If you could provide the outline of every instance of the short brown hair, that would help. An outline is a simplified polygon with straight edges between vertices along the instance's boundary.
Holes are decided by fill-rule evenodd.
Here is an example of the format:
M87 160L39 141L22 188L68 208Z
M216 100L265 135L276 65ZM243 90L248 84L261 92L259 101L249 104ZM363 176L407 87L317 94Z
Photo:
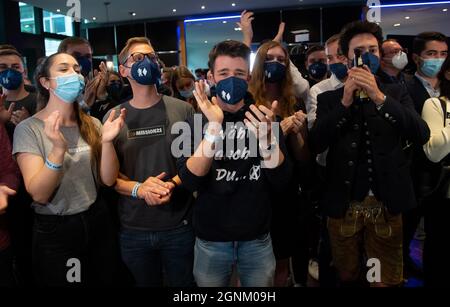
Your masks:
M340 38L340 34L335 34L333 35L329 38L328 39L325 43L325 47L326 46L333 43L337 41L339 41Z
M22 55L16 50L18 49L4 49L0 48L0 56L6 56L13 55L17 56L21 59L22 59Z
M250 48L241 42L233 40L226 40L228 41L223 41L219 43L213 47L209 54L209 59L208 66L213 73L214 69L214 65L217 57L222 56L228 56L234 58L240 57L244 59L249 64L248 67L250 67L250 56L251 52Z
M84 38L80 37L68 37L61 42L58 48L58 53L66 53L69 48L69 46L74 45L82 45L87 44L92 50L92 48L88 40Z
M340 43L339 42L340 38L340 34L337 34L333 35L329 38L328 39L325 43L325 48L328 48L328 44L329 45L336 42ZM340 55L342 55L342 52L340 50L339 45L338 47L337 54Z
M129 55L129 51L133 45L138 44L146 44L153 48L150 41L147 37L134 37L129 39L128 39L125 46L121 51L119 54L118 59L119 59L119 63L123 65L127 59L128 55Z

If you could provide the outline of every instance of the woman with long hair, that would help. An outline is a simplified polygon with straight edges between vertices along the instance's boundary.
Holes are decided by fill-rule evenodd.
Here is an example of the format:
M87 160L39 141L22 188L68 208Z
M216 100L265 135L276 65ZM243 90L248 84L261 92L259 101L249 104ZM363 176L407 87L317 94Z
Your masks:
M450 276L450 268L447 263L448 254L443 251L443 245L448 239L450 232L447 225L450 212L450 173L449 169L450 165L450 121L449 117L450 107L450 57L447 57L438 75L441 98L431 98L425 101L422 112L422 117L427 123L430 129L430 138L428 142L423 148L428 159L436 164L439 169L439 173L436 177L441 178L434 192L429 198L428 205L425 209L424 219L426 236L424 244L423 258L424 272L424 283L426 287L448 287L450 283L447 276Z
M34 272L37 284L42 286L106 285L111 283L114 270L114 235L109 215L105 205L97 196L98 187L102 185L111 186L115 184L119 169L118 161L112 142L122 128L125 114L124 109L115 120L114 110L103 126L100 122L82 111L77 101L82 94L84 87L84 79L80 73L80 66L73 56L63 53L58 53L49 57L40 65L36 74L36 85L43 108L32 117L20 123L15 130L13 151L23 176L26 189L33 199L34 218L32 255Z
M278 195L272 195L273 219L271 233L273 238L274 252L277 259L277 266L275 276L275 286L285 286L289 275L289 259L296 253L305 255L305 251L295 250L296 246L306 247L305 239L293 234L299 233L298 226L301 213L299 193L300 180L298 169L309 160L309 151L306 141L307 133L306 116L303 102L295 96L293 82L290 72L290 64L288 51L277 41L268 41L260 46L257 52L253 68L249 89L257 105L264 105L270 108L272 107L280 121L280 126L282 130L287 148L290 155L296 163L296 171L290 184L285 188L285 192ZM277 104L272 105L272 101L277 101Z
M172 88L174 93L174 97L187 102L192 105L195 110L198 111L198 106L195 98L193 94L195 82L195 77L187 67L183 66L179 66L173 71L172 84Z

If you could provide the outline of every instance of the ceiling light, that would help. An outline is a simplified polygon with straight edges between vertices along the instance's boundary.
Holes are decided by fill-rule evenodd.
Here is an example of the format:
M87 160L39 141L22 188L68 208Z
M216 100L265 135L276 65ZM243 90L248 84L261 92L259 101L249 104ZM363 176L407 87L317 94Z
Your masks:
M397 27L398 27L402 24L399 23L397 23L392 26Z
M96 19L96 17L91 18L95 21Z
M236 6L236 3L234 3L230 4L234 7Z
M432 5L436 5L449 4L450 2L450 1L433 1L431 2L410 3L392 4L390 4L370 5L369 8L385 8L402 7L417 6Z
M223 24L226 24L228 22L226 21L222 21Z
M201 7L202 11L203 10L206 8L203 4Z
M446 12L449 10L446 8L441 11Z
M175 12L178 10L174 9L171 11L175 13Z
M243 30L239 27L234 28L235 31L239 31Z
M410 16L406 16L405 19L408 20L410 19Z
M209 42L205 40L204 43L207 44Z
M62 11L59 9L56 10L58 13Z

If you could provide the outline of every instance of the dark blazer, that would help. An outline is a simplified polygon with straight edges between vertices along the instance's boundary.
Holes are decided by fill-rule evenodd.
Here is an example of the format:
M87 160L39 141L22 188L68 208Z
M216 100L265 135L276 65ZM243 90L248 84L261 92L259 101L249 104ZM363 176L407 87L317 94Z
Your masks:
M425 101L430 98L430 96L420 80L415 76L413 76L406 84L407 90L414 103L414 106L419 115L421 115L423 106Z
M416 112L409 96L401 86L393 84L379 85L380 89L387 97L384 105L379 111L372 102L361 104L355 103L347 109L340 103L343 96L344 88L323 93L318 96L317 118L314 126L311 131L312 144L317 154L329 148L327 159L326 180L326 185L321 204L325 214L332 217L343 217L351 201L361 199L354 199L356 195L366 195L367 191L354 191L361 186L360 182L369 181L376 187L376 197L394 214L400 213L416 206L411 179L409 164L402 147L402 140L407 139L420 144L424 144L429 140L430 132L426 124ZM361 171L360 165L370 163L369 169L375 169L373 173Z

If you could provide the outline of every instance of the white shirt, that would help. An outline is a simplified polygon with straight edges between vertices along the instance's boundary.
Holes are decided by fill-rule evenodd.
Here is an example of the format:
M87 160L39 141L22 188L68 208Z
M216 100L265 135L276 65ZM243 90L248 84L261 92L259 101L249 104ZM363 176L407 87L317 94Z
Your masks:
M336 90L344 86L344 83L337 78L333 73L331 77L316 84L310 89L308 97L306 101L306 107L308 123L308 129L311 129L316 119L317 105L317 96L322 93L330 91Z
M302 75L298 69L293 63L294 62L290 61L290 73L293 81L294 91L295 96L302 99L304 101L306 101L308 94L309 86L309 82L305 79L304 79Z
M440 88L436 89L426 80L422 77L416 72L415 75L421 82L427 91L431 98L436 98L440 97Z
M316 119L317 105L317 96L322 93L330 91L336 90L344 86L344 83L340 80L332 73L331 77L316 84L310 89L307 101L306 102L306 107L308 123L308 129L312 128ZM326 159L328 150L326 150L322 153L317 155L316 160L318 164L322 166L326 166Z

